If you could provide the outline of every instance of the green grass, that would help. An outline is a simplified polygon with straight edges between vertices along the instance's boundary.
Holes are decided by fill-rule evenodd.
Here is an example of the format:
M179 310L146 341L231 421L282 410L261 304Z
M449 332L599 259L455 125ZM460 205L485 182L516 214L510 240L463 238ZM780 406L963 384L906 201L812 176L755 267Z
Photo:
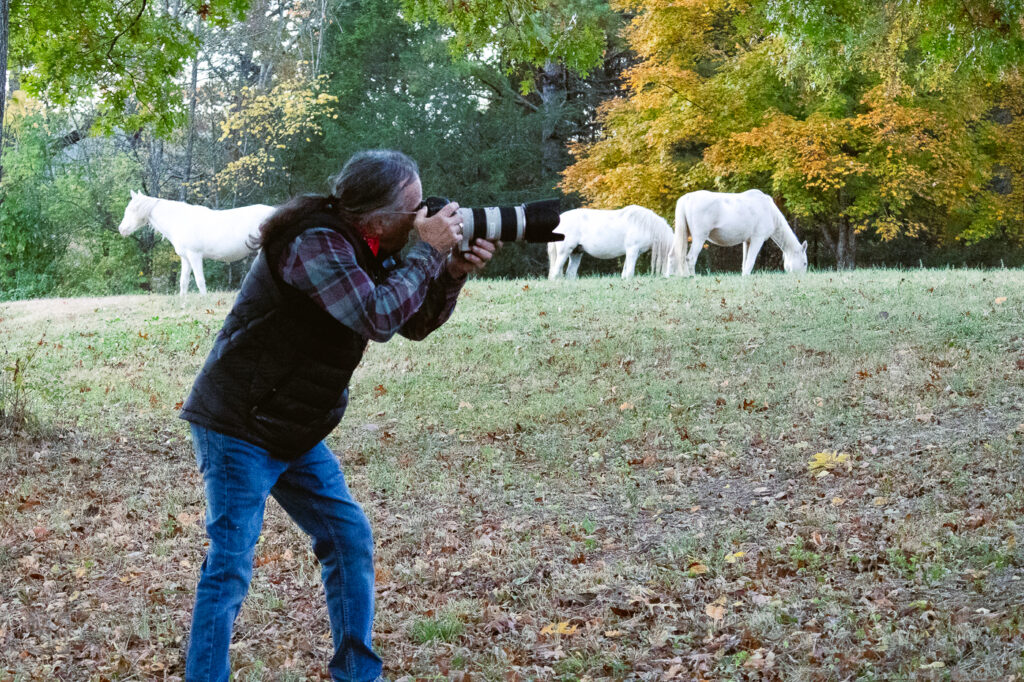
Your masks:
M1024 440L1024 300L1020 270L867 270L854 272L620 280L470 282L451 321L425 341L372 344L352 383L352 402L342 425L329 439L374 527L378 567L377 644L390 677L505 679L510 670L525 679L658 679L667 674L714 679L990 678L1023 673L1019 605L1024 598L1022 447ZM229 292L176 298L147 296L0 304L0 354L32 359L18 390L30 419L0 444L0 606L0 680L179 677L196 573L203 557L202 486L176 406L185 396L233 299ZM240 679L318 680L331 649L317 566L306 540L279 508L270 503L250 596L239 620L232 656ZM848 452L852 464L815 479L807 465L815 452Z

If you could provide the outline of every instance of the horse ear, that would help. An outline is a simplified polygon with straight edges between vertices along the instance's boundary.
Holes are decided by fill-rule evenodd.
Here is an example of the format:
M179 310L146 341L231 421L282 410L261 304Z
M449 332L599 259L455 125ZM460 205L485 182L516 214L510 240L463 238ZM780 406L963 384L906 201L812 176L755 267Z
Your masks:
M137 194L134 190L130 190L130 194L132 198L134 198L138 195Z
M802 245L803 250L805 254L806 254L808 246L808 242L809 241L805 240Z

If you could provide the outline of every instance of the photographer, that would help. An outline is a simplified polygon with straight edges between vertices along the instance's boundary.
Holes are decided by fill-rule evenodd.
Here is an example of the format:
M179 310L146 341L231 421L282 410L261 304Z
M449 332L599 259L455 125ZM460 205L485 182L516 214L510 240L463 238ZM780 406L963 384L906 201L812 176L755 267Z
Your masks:
M322 441L340 421L348 401L348 384L369 340L384 342L397 333L418 341L449 318L467 274L486 265L501 242L477 240L467 252L452 251L461 239L462 221L453 202L428 219L415 162L397 151L367 151L355 154L333 180L330 196L301 196L280 207L261 227L258 254L181 411L181 417L190 422L197 464L204 480L207 502L206 525L210 543L197 587L185 676L187 682L228 680L230 634L251 580L254 549L261 532L266 497L271 494L313 541L313 552L320 561L335 651L328 668L333 680L368 682L379 677L383 664L371 646L374 588L371 526L361 508L350 496L338 460ZM399 264L395 258L414 229L421 237Z

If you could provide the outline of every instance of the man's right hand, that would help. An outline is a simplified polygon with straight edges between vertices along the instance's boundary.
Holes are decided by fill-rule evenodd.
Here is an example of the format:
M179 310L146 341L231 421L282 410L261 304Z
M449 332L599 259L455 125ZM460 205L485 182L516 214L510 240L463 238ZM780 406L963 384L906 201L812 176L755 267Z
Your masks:
M441 254L446 254L462 240L462 223L461 218L457 213L458 206L457 202L451 202L434 215L428 218L426 207L420 209L414 221L414 226L422 240L430 244Z

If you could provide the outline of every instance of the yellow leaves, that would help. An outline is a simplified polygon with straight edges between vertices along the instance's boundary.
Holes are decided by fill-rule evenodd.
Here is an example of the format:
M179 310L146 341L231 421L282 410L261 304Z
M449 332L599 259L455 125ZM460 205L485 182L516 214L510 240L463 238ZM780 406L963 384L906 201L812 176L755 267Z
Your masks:
M827 476L832 471L843 466L848 471L852 469L852 464L849 453L840 453L836 451L829 452L819 452L812 456L808 463L808 467L809 473L817 478Z
M539 634L546 635L564 635L566 636L575 634L578 629L578 625L572 625L567 621L552 623L542 628Z
M691 564L688 568L688 570L691 576L701 575L706 574L709 570L707 566L702 563L696 562Z
M741 551L738 551L733 553L727 554L724 559L725 559L726 563L735 564L737 560L745 556L745 552Z
M244 147L252 150L233 161L213 179L218 188L228 189L241 186L262 187L270 181L269 174L281 171L279 158L268 151L288 149L303 140L310 142L313 136L322 134L321 119L330 115L337 100L335 96L320 91L326 79L320 78L314 84L297 79L280 83L269 92L262 93L254 89L243 90L243 104L220 123L220 140L235 146L240 152Z
M709 603L705 606L705 612L708 617L717 622L724 619L726 598L725 595L721 596L713 602Z

